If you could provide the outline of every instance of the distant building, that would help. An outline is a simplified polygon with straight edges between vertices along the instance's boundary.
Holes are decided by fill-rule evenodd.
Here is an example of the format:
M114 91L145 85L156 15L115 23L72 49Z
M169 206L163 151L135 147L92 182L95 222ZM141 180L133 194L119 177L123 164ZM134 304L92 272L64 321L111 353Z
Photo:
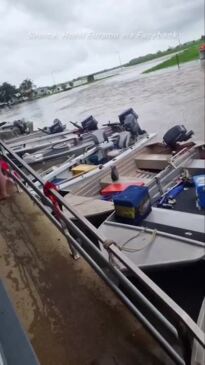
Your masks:
M53 87L53 92L56 93L57 93L68 90L72 88L72 83L70 82L66 82L64 83L55 85L55 87Z
M53 94L52 93L52 92L49 87L40 87L36 88L33 92L34 96L39 97L49 95Z
M62 86L64 90L68 90L72 88L72 82L67 82L63 84L62 85Z
M81 77L83 78L76 79L72 81L73 85L73 87L80 86L86 84L88 82L87 77Z
M62 85L56 85L54 89L54 93L56 93L60 92L64 90Z
M94 76L95 75L91 74L87 76L87 82L89 83L94 81Z

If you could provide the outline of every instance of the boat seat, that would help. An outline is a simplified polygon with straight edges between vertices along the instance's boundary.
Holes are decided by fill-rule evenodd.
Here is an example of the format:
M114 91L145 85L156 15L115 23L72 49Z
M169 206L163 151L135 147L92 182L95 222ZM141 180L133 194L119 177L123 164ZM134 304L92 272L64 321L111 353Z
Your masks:
M108 152L108 158L111 159L112 159L118 156L121 152L121 150L129 147L130 143L131 136L130 132L126 131L122 131L124 132L120 132L117 139L117 148L112 150Z
M86 173L91 171L95 169L96 167L95 165L83 164L79 164L79 165L72 167L72 169L71 170L73 175L78 175Z
M108 142L108 138L105 131L100 129L94 131L90 134L94 143L97 145L98 145L106 141Z
M120 149L127 148L130 144L131 135L130 132L126 131L124 131L119 133L119 138L117 142L117 147Z
M145 154L138 154L138 155L135 159L136 164L137 168L142 169L161 170L165 168L168 165L171 154L149 154L143 153Z

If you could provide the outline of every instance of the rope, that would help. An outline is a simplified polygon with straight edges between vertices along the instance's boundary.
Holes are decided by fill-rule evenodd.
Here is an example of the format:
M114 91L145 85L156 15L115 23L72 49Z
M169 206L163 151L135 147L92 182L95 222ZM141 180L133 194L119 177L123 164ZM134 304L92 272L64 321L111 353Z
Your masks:
M116 242L115 242L111 240L105 240L103 244L104 248L107 249L113 244L116 245Z
M126 241L120 246L118 246L121 251L129 252L132 253L140 251L146 248L152 244L155 240L157 234L157 230L156 229L152 231L152 233L150 241L146 242L146 244L144 246L135 248L127 247L125 247L129 242L136 238L140 236L142 232L145 233L145 228L144 231L141 231L137 233L137 234L130 238Z

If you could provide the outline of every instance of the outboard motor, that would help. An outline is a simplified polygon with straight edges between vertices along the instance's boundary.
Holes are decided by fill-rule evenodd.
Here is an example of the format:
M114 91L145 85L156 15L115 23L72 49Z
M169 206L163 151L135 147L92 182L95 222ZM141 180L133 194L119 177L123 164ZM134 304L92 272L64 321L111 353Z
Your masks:
M119 115L120 124L123 125L123 126L125 130L130 132L133 138L135 138L142 134L147 133L145 131L140 128L138 121L138 116L136 112L131 108Z
M91 115L92 116L90 116L83 121L81 122L83 129L83 130L88 131L93 131L98 129L98 123L96 119Z
M26 133L27 129L27 125L25 121L23 120L16 120L18 121L14 121L13 125L19 129L21 134L22 134Z
M172 148L175 148L178 142L182 142L186 141L191 138L194 133L191 129L189 132L188 132L184 125L176 125L167 131L163 138L164 141L167 145L168 146Z
M59 119L54 119L53 124L50 128L49 126L49 133L52 134L59 133L64 131L65 127Z

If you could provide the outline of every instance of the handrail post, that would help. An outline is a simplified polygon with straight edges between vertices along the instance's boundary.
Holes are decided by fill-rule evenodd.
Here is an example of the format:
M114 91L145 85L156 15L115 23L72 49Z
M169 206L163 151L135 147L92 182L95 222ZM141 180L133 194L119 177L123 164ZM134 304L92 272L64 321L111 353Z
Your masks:
M182 350L184 359L186 365L191 365L192 346L193 342L193 338L189 332L188 333L187 329L184 324L180 320L177 324L176 322L176 326L178 333L178 335Z
M61 225L65 236L69 247L71 252L71 256L74 260L78 260L80 257L79 253L78 252L67 237L69 232L69 231L65 223L65 222L60 219L57 220L59 221Z

